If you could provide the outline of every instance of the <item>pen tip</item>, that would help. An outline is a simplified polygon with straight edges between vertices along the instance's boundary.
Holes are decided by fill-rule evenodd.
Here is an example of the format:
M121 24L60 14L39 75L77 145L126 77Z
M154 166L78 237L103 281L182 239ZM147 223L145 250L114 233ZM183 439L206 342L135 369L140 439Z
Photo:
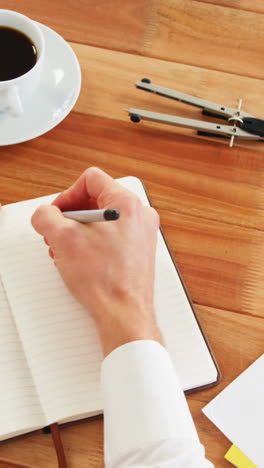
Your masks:
M120 215L120 212L118 210L112 209L107 209L106 211L105 209L104 216L105 220L109 221L111 220L115 220L119 219Z

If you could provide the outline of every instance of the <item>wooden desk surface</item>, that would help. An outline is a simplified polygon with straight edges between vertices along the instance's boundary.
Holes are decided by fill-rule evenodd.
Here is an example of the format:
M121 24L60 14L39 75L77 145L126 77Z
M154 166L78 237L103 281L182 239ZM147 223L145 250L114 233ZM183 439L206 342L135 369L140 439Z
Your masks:
M216 468L231 466L222 458L231 444L201 412L201 408L237 376L263 352L264 210L264 143L236 143L232 150L225 143L197 137L194 131L148 123L132 124L122 108L135 107L201 119L200 110L135 89L134 83L147 75L155 83L226 105L236 107L239 98L243 98L243 110L264 118L263 58L264 54L264 8L262 0L124 0L77 1L48 0L44 2L5 0L4 8L15 9L53 28L70 42L80 61L83 79L80 97L73 111L60 125L45 135L23 144L0 148L0 200L4 204L57 192L69 186L87 166L97 165L115 177L134 175L143 180L160 215L163 228L191 295L222 372L223 380L217 387L187 397L201 440ZM103 425L101 419L62 428L62 436L70 468L103 467ZM0 458L36 468L52 468L58 466L50 436L38 433L2 443L0 447Z

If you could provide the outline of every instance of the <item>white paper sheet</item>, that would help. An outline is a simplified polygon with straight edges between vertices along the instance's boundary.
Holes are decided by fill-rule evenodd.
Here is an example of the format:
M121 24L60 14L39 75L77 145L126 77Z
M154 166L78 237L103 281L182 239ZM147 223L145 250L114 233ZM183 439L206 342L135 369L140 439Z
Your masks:
M207 405L202 410L207 417L259 468L264 468L264 354L256 361Z

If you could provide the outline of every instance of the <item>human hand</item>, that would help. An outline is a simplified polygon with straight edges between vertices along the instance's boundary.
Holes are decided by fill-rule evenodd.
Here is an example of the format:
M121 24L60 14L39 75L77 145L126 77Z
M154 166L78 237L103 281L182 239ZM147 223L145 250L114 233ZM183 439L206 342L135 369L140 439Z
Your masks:
M159 216L153 208L143 206L139 198L102 171L96 168L89 168L80 177L74 185L58 196L52 205L39 207L32 217L32 224L36 231L43 236L50 247L50 252L60 273L68 288L75 297L90 313L96 322L104 353L106 355L118 346L130 341L145 339L161 340L154 313L153 300L155 257L157 234L159 226ZM83 224L64 217L61 212L92 208L111 208L120 210L120 219L116 221Z

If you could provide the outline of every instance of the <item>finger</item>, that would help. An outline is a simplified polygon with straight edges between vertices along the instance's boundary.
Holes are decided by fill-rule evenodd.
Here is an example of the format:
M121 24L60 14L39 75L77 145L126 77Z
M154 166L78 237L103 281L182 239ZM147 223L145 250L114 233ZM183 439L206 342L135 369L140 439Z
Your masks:
M63 211L73 209L80 208L80 206L85 206L89 200L93 200L97 205L98 208L102 208L106 207L109 200L113 194L121 194L127 191L111 177L109 175L97 168L92 167L86 170L80 177L71 187L61 194L58 197L53 203Z
M49 246L48 240L47 240L45 236L43 239L47 246L48 245Z
M57 207L50 205L43 205L38 208L32 216L31 221L32 225L37 232L46 238L48 244L50 245L54 237L60 232L62 228L69 224L70 220L65 218L61 212Z
M87 201L87 206L86 204L85 209L98 209L98 205L95 199L91 198Z
M67 200L67 189L66 191L59 195L52 203L52 205L58 206L62 211L68 211L83 210L98 209L98 206L96 200L95 200L87 195L87 197L83 197L83 199L76 199L76 201Z
M49 255L53 260L54 258L54 253L52 249L50 247L49 250Z

